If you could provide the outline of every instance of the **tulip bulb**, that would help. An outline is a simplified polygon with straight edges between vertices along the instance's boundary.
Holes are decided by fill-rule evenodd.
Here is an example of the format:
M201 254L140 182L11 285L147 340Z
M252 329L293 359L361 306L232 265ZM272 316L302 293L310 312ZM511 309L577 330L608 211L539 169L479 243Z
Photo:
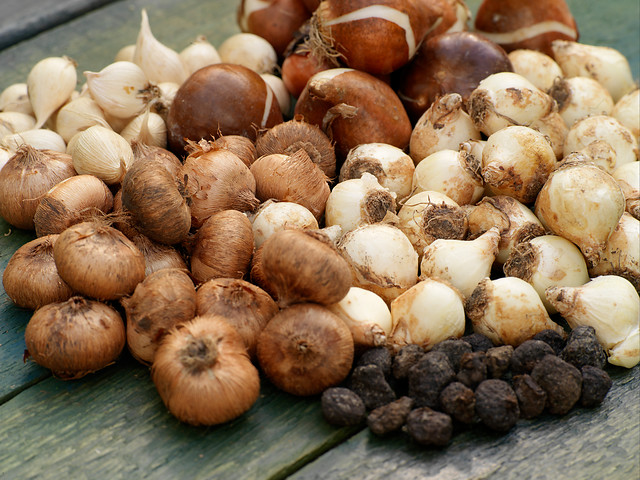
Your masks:
M582 162L570 162L562 165L552 173L540 192L535 203L535 213L544 226L554 234L564 237L577 245L587 260L587 265L591 267L597 264L608 239L617 225L625 209L624 195L620 187L612 176L593 164Z
M353 334L354 346L368 348L385 345L392 329L392 320L389 308L383 299L373 292L359 287L351 287L345 297L338 302L327 306L327 308L343 320Z
M636 89L625 95L616 103L612 112L611 115L623 125L628 128L638 141L640 138L640 115L637 114L640 110L640 88L636 88Z
M618 225L609 238L601 255L600 260L597 265L590 269L589 273L592 277L600 275L617 275L627 279L633 284L636 290L640 292L640 221L628 213L625 212L620 219Z
M75 90L77 81L76 63L72 59L65 57L48 57L35 64L30 71L27 78L27 88L30 101L37 121L34 128L41 128L53 113L60 107L65 104Z
M508 55L515 73L521 75L531 82L539 89L546 92L551 88L555 80L564 75L559 65L548 55L538 50L521 48L523 49L512 50Z
M430 278L421 281L393 300L390 307L393 324L393 328L389 343L396 352L406 345L417 344L427 349L439 342L451 338L459 338L464 334L465 326L465 316L463 298L457 290L445 282L437 279Z
M297 203L284 201L280 202L273 200L267 200L258 209L255 214L250 217L254 239L255 248L259 248L269 237L278 231L291 228L308 229L318 229L319 227L316 219L309 209Z
M531 284L538 293L545 307L550 314L557 312L545 296L545 289L552 286L579 286L589 282L589 274L585 260L581 252L576 245L562 237L554 235L543 235L521 243L515 246L502 268L506 275L520 278Z
M528 126L537 120L551 113L555 107L555 101L547 94L539 89L523 76L510 72L499 72L486 77L470 95L467 107L474 124L478 130L488 136L507 126L514 125Z
M456 239L460 240L466 237L468 226L466 215L457 203L445 194L430 190L417 193L406 200L398 213L399 222L398 226L411 242L417 253L421 254L425 247L438 238Z
M612 173L614 169L624 164L633 162L637 160L638 150L638 142L628 129L619 123L615 118L605 115L595 115L586 117L576 122L569 130L566 137L564 147L564 152L565 156L573 152L585 150L592 143L598 141L603 141L609 144L615 153L615 161L611 162L605 169L608 173Z
M577 42L562 40L554 40L551 46L555 60L560 66L566 77L584 76L594 78L606 88L616 102L624 95L634 89L635 85L628 61L622 53L610 47L581 44Z
M506 127L494 133L489 137L483 150L481 175L488 190L494 195L508 195L525 204L533 203L540 189L556 166L556 156L551 146L542 133L528 127L514 125Z
M339 181L360 177L365 171L376 177L381 186L387 188L396 194L397 200L401 200L409 196L412 191L412 180L415 169L413 161L401 148L385 143L365 143L357 146L350 150L340 170Z
M347 180L338 183L332 190L327 199L325 211L325 220L326 226L340 225L345 233L362 225L380 222L390 214L395 215L396 206L395 199L396 195L380 185L374 175L365 172L361 177Z
M410 153L416 165L420 163L422 159L440 150L449 149L457 150L460 144L468 140L480 140L480 134L469 116L463 109L463 100L461 95L457 93L450 93L437 98L422 115L414 127L410 140Z
M481 174L481 157L476 157L464 149L459 151L447 149L443 149L429 155L420 161L415 170L412 181L413 193L431 190L443 193L460 205L474 204L481 199L484 193L484 184Z
M514 198L506 195L498 195L491 197L484 197L477 205L470 207L467 213L470 237L473 238L485 232L495 225L499 228L501 236L496 262L502 265L506 261L514 247L522 242L545 234L545 230L540 221L529 208Z
M626 207L624 209L635 218L640 220L640 162L630 162L615 169L612 175L621 187L624 194Z
M342 255L349 263L353 279L352 285L372 291L378 294L388 303L400 294L415 284L418 279L418 256L407 236L399 229L390 225L382 223L377 223L362 226L344 234L338 244L338 249Z
M516 347L543 330L552 329L563 335L563 328L551 320L538 294L532 285L517 277L504 277L493 280L486 278L481 281L466 302L465 307L466 314L472 321L474 331L486 335L497 345L506 344Z
M498 227L493 227L474 240L461 240L437 239L425 248L420 266L420 279L433 278L439 278L449 282L460 291L464 297L468 297L482 279L489 276L498 251L498 246L500 239L500 233Z
M614 275L605 275L593 279L584 285L576 287L550 287L545 293L549 301L567 321L572 328L581 325L591 326L595 329L597 339L609 355L608 361L615 365L631 368L640 362L640 340L638 334L640 326L640 297L631 283L624 278Z
M555 99L558 104L559 113L562 117L566 125L570 127L577 121L589 115L610 115L614 107L613 100L607 89L594 79L587 77L578 76L565 79L561 78L557 78L550 89L549 94Z

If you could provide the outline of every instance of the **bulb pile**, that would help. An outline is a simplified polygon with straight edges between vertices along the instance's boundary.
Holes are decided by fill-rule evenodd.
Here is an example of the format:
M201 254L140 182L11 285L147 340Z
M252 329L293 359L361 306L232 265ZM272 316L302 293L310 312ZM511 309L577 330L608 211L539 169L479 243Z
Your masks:
M640 278L638 196L638 92L625 57L611 48L579 44L576 23L562 0L556 9L520 5L535 12L523 16L502 7L512 2L483 1L472 29L471 15L463 0L384 1L290 0L283 9L279 2L240 2L237 21L242 31L215 47L202 36L178 53L155 38L145 10L136 43L122 48L102 71L77 73L77 65L66 56L46 58L34 65L24 84L10 85L0 95L0 215L15 228L34 230L37 238L17 250L2 275L5 291L17 306L35 310L24 335L30 357L62 379L76 379L116 362L126 345L133 357L151 368L151 377L167 409L181 421L198 426L224 423L247 412L259 397L260 373L281 390L298 396L321 395L324 414L335 425L367 423L376 435L403 428L421 445L447 445L453 422L480 422L501 433L545 410L562 415L575 405L596 406L610 388L604 363L631 368L640 361ZM597 360L583 360L593 350L600 352Z

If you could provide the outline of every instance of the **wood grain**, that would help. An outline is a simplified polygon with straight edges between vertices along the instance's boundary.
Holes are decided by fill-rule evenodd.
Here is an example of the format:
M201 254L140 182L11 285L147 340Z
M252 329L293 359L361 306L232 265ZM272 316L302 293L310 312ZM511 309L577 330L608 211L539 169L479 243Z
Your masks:
M3 0L0 6L0 49L4 48L34 36L41 32L54 27L91 10L116 0Z
M602 407L592 410L577 409L565 417L546 416L535 421L522 421L506 436L496 436L476 428L459 434L447 449L431 450L418 447L402 435L380 440L365 430L330 428L321 417L318 398L299 399L277 391L265 380L258 403L245 415L225 426L199 429L180 424L164 408L146 370L125 353L117 364L78 381L64 382L51 377L48 371L30 361L23 363L24 329L32 312L14 307L3 290L0 294L0 478L40 479L199 478L231 479L294 478L418 479L525 478L596 478L621 479L640 478L640 389L639 368L614 370L614 386ZM159 41L179 51L202 33L217 47L228 36L239 31L235 19L236 1L222 0L128 0L115 2L0 51L0 90L14 82L24 82L31 67L45 56L69 55L77 61L80 85L83 70L97 71L109 64L120 48L136 41L142 7L148 10L152 30ZM567 0L579 24L582 42L615 47L628 57L635 78L640 77L640 4L635 0L619 0L604 4L590 0ZM32 233L15 230L0 219L0 270L19 246L34 237ZM481 1L469 0L468 4L474 12Z
M79 381L61 381L51 377L24 391L0 407L0 439L4 439L0 451L0 478L27 479L93 478L98 479L175 479L179 478L229 480L260 478L282 478L300 464L316 457L352 433L353 429L334 429L323 421L316 399L301 399L277 391L271 386L263 382L260 398L251 410L236 420L219 427L197 428L180 423L166 411L150 379L148 370L126 355L120 363Z
M627 480L640 478L640 396L640 368L630 370L610 369L614 384L601 406L594 409L575 408L565 416L544 415L534 420L522 420L506 435L493 434L479 425L455 435L451 444L443 449L428 448L417 445L403 432L388 438L377 437L366 429L292 475L291 480L331 479L337 480L358 478L364 480L384 479L405 480L416 479L451 480L497 478L506 480L537 479L561 480L590 479Z

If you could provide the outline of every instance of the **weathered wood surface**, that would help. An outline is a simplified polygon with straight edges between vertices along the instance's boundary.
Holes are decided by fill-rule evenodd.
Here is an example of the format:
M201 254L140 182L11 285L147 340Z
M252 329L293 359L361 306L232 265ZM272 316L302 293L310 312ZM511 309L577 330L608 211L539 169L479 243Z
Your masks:
M336 480L362 479L427 480L451 480L497 478L507 480L536 479L560 480L589 479L628 480L640 478L640 369L636 368L630 371L615 369L612 374L614 385L601 406L596 409L574 408L568 415L557 417L546 415L534 420L522 420L506 435L494 434L479 426L457 434L446 449L425 448L413 443L406 434L400 433L387 438L378 438L366 429L290 476L291 480L331 479Z
M261 397L252 409L240 418L221 427L195 428L180 423L166 411L149 377L148 369L129 359L81 381L63 382L51 377L26 390L0 407L0 478L5 479L169 479L241 479L282 478L340 441L352 431L345 429L334 429L324 422L315 399L300 399L274 391L273 387L263 382Z
M150 380L147 369L135 363L126 352L116 365L80 381L64 382L51 377L47 370L23 359L24 330L31 312L14 307L2 290L0 294L0 479L9 478L263 478L354 478L445 479L492 478L597 478L620 479L640 478L640 388L639 369L614 371L614 387L602 408L591 410L579 409L562 418L548 416L531 422L523 421L506 436L494 436L479 428L460 434L446 450L422 449L401 435L379 440L365 430L340 443L355 431L331 428L321 419L318 398L298 399L277 391L264 381L260 401L243 417L223 427L201 429L181 425L166 412ZM153 32L162 42L179 51L202 33L215 45L237 30L235 19L236 1L129 0L116 2L0 51L0 88L25 80L31 66L48 55L68 55L76 60L81 84L83 70L98 70L107 65L122 46L135 42L142 8L147 8ZM640 77L640 4L635 0L620 0L604 4L590 0L569 0L585 43L609 45L620 50L629 58L635 78ZM0 267L2 271L13 252L34 235L13 229L0 219ZM472 0L467 3L475 10L480 2ZM6 3L0 0L0 22Z
M115 0L2 0L0 7L0 49L4 48L34 36L43 31L47 30L89 11Z

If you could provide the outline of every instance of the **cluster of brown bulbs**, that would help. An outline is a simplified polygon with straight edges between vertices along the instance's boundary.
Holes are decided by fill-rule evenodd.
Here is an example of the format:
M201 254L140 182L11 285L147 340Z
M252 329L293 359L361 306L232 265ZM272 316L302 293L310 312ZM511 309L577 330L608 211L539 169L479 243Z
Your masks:
M134 357L151 368L151 376L166 406L179 420L196 425L220 424L243 414L257 401L260 388L259 367L272 384L294 395L316 395L348 378L358 346L352 329L330 308L346 296L358 274L336 247L330 228L322 228L328 197L348 153L361 144L381 143L407 150L415 123L438 98L456 92L465 104L482 79L494 73L513 71L506 51L521 48L548 52L553 39L577 40L578 33L572 15L563 1L542 0L533 7L521 7L522 2L485 0L475 20L476 32L466 31L469 12L462 0L390 0L383 2L349 0L275 0L255 11L248 10L249 2L241 2L237 16L242 29L268 39L279 55L282 79L296 103L287 122L261 76L245 67L226 63L202 67L181 84L166 114L168 149L132 142L134 158L120 181L108 185L90 175L76 175L69 155L23 146L6 166L39 173L17 209L25 218L17 224L2 211L8 222L36 231L38 238L17 249L2 277L8 296L19 306L35 310L24 335L29 356L62 379L79 378L115 362L126 344ZM301 204L312 214L308 229L283 228L256 245L256 228L248 218L271 200ZM556 22L550 31L539 32L535 25ZM520 15L515 5L534 12Z

